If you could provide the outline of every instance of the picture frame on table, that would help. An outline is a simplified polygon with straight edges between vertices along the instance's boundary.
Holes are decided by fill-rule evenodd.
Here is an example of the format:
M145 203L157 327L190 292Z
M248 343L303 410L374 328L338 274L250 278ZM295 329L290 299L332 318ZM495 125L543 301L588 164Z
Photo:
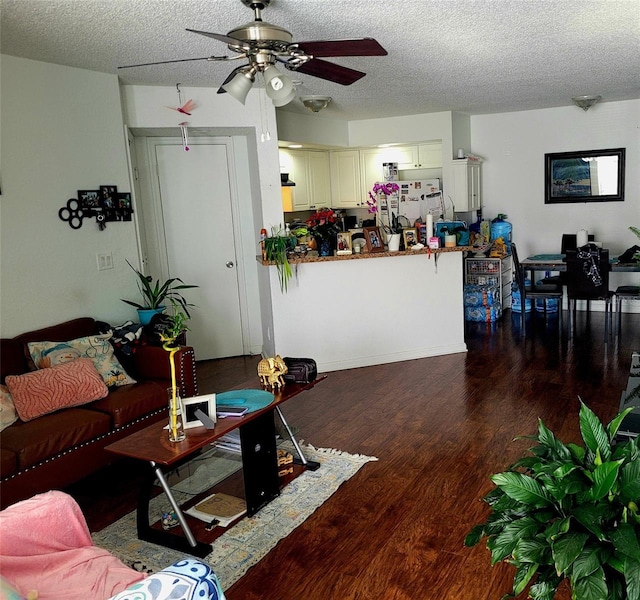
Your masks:
M363 228L363 233L364 233L367 251L370 253L384 252L385 250L383 240L381 234L380 228L377 226L373 227L367 227Z
M348 255L352 254L352 232L338 232L336 235L337 241L336 245L337 251L337 255Z
M199 409L215 423L216 421L216 394L215 394L204 395L183 399L182 398L183 414L183 423L184 429L203 426L202 422L195 413Z
M403 237L405 249L407 250L411 249L411 247L419 242L418 233L417 228L413 227L414 228L403 228Z
M625 148L581 151L545 154L545 204L624 201L625 175Z

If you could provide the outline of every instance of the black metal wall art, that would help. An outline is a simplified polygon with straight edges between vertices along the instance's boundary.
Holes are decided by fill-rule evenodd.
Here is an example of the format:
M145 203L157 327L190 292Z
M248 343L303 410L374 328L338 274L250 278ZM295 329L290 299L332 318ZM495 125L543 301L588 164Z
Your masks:
M68 223L72 229L81 229L84 218L95 218L100 230L105 230L107 222L131 221L133 211L130 193L118 193L115 185L101 185L98 190L78 190L78 196L67 201L66 206L59 209L58 214L59 218Z

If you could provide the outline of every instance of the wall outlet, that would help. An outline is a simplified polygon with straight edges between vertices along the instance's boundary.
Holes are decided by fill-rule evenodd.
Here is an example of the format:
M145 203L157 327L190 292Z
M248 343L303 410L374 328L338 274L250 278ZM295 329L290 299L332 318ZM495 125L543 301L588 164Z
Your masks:
M113 269L113 258L112 253L104 253L100 254L96 254L97 263L97 267L98 271Z

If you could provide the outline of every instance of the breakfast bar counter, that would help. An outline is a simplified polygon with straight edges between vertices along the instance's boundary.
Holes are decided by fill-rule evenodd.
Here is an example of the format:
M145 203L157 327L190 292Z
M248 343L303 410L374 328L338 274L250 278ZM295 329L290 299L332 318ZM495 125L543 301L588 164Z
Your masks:
M266 267L261 271L269 277L271 306L262 303L264 348L265 354L315 358L320 372L374 365L467 351L464 339L463 278L463 256L470 248L465 246L433 250L423 249L412 251L346 255L326 257L301 257L290 261L293 273L286 292L280 292L277 270L273 264L257 260Z

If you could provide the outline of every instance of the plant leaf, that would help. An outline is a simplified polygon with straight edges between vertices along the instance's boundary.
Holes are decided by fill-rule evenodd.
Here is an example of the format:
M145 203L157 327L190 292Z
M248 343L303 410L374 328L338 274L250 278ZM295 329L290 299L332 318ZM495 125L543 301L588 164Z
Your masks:
M568 448L561 442L554 435L544 424L540 418L538 421L538 439L541 445L545 446L551 450L555 458L560 458L564 460L568 459L570 455Z
M520 473L506 472L493 475L490 479L510 497L520 502L538 507L545 506L551 504L551 500L545 490L538 482L531 478Z
M502 531L502 532L488 542L492 555L492 564L493 564L511 555L519 541L523 539L530 538L538 531L539 524L529 517L525 517L517 521L507 524Z
M624 568L624 573L627 589L627 598L630 600L633 598L640 598L640 563L636 562L626 558Z
M609 439L602 423L593 412L580 400L581 406L579 416L581 434L587 448L595 455L599 449L601 457L606 461L610 459L611 453L611 449Z
M617 528L612 530L610 536L616 550L626 557L640 563L640 543L632 525L624 523L620 523Z
M553 557L558 575L567 574L567 571L571 565L581 553L586 541L589 537L587 533L574 533L570 532L557 538L551 543Z
M535 574L537 570L538 565L534 563L532 564L525 563L520 565L514 578L513 595L517 596L522 593Z
M608 424L607 429L608 434L610 439L613 439L616 435L619 428L623 420L628 414L634 410L633 406L626 409L620 413Z
M465 537L464 544L465 546L470 547L474 546L478 544L482 538L484 534L484 525L478 525L474 526L467 536Z
M585 547L573 564L572 578L576 579L586 577L593 573L602 566L600 558L600 547L593 545L595 546Z
M543 539L534 538L536 539L520 539L517 544L513 552L513 555L515 559L522 563L547 563L550 561L551 557L549 553L549 544Z
M617 480L619 468L622 461L616 461L614 462L607 462L597 466L593 473L594 483L587 496L593 500L599 500L606 496L612 489Z
M608 596L608 590L603 569L599 568L593 573L586 577L578 579L572 580L573 593L574 597L583 600L605 600Z
M620 485L620 497L624 503L632 502L637 502L640 497L640 459L627 463L621 470Z

